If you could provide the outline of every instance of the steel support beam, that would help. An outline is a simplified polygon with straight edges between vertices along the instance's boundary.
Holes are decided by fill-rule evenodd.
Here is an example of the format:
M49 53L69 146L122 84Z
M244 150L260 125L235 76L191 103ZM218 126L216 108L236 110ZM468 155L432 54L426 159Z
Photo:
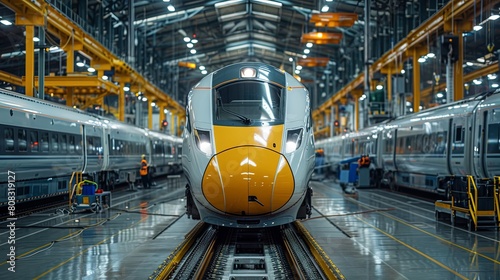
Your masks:
M26 43L26 48L25 73L26 77L25 90L26 95L33 97L34 95L34 40L33 42L34 34L34 25L26 25L26 38L25 36Z
M447 24L453 20L459 18L471 9L474 3L474 0L450 0L443 8L428 19L422 24L407 35L405 39L397 43L394 47L379 58L370 68L371 73L377 72L391 63L395 63L398 59L403 60L414 55L408 51L412 49L418 44L422 42L427 42L427 38L428 34L434 33L443 28ZM321 114L319 113L338 101L341 97L346 95L363 84L364 82L364 74L360 74L352 81L344 87L328 100L318 107L312 114L315 121L319 120Z

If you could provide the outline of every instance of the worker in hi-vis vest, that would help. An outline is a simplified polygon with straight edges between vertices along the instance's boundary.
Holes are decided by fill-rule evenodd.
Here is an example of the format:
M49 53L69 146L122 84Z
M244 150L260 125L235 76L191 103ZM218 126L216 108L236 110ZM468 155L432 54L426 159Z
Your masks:
M144 155L142 155L140 171L140 173L142 181L143 188L150 188L151 186L151 184L149 178L148 168L148 164L146 160L146 156Z

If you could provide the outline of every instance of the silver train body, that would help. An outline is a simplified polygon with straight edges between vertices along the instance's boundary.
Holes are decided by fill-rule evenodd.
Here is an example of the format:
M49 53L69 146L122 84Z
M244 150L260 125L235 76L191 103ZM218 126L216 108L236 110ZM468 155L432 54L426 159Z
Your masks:
M139 171L141 155L145 153L155 175L161 175L180 171L182 138L146 130L117 121L96 116L79 110L0 89L0 206L7 202L7 188L9 179L15 188L15 197L18 202L38 199L68 193L68 182L72 172L79 171L89 175L105 190L111 190L115 184L131 181ZM9 173L16 176L8 178Z
M324 149L328 160L331 164L334 172L338 167L338 162L343 159L368 153L372 159L372 179L376 182L386 183L392 188L403 187L419 189L442 194L448 198L450 197L449 183L454 176L463 176L470 175L476 178L491 178L500 175L500 95L498 91L481 94L472 98L429 109L382 123L355 133L351 133L317 141L316 145Z
M271 66L259 63L238 63L223 68L208 75L192 88L188 95L186 113L187 118L183 138L182 168L188 181L187 190L187 214L194 219L200 219L210 224L228 227L261 228L286 224L310 214L311 190L308 186L314 167L314 144L311 123L310 98L307 89L291 75Z

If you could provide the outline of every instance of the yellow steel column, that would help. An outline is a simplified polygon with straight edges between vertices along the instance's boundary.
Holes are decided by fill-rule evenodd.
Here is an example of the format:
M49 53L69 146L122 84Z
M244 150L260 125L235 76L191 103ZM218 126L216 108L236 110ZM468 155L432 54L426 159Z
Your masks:
M125 122L125 93L124 88L125 84L124 82L120 82L120 86L118 98L118 109L119 121Z
M453 77L454 82L453 83L454 97L453 101L464 100L464 93L463 70L463 55L464 57L463 48L463 38L462 31L458 27L459 23L455 25L458 26L454 28L456 29L455 35L458 36L458 60L454 62L453 67L454 72Z
M339 103L335 103L332 107L336 108L335 109L335 118L334 122L336 119L339 123L339 127L337 127L333 126L333 136L337 135L339 131L340 123L341 119L340 121Z
M389 67L388 70L386 78L387 82L387 99L386 106L390 106L392 98L392 67ZM386 113L387 112L387 108L385 108Z
M66 62L66 74L75 72L74 71L74 53L72 45L68 50L65 49L67 55ZM65 95L66 101L66 105L71 107L72 105L73 107L73 97L74 87L67 87L66 90L66 97Z
M159 125L160 130L166 130L166 128L163 128L163 120L166 120L166 114L164 113L166 108L166 105L163 103L159 103L158 106L160 111L158 115L158 119Z
M34 96L34 55L35 57L34 50L34 40L33 42L34 34L34 25L26 25L26 38L25 36L26 44L26 56L25 73L26 77L25 90L27 96Z
M176 136L181 135L178 133L179 129L178 129L180 126L180 121L178 117L176 120L174 114L171 114L171 119L170 123L172 124L170 128L171 134Z
M414 113L419 112L420 100L420 63L418 62L419 54L417 48L413 48L413 111Z
M359 106L359 99L362 95L364 90L358 89L355 90L354 90L350 93L353 95L355 107L354 116L354 130L357 131L359 130L359 113L360 115Z
M148 129L152 130L153 128L153 116L152 118L153 113L153 109L151 103L152 105L151 97L147 99L148 109Z

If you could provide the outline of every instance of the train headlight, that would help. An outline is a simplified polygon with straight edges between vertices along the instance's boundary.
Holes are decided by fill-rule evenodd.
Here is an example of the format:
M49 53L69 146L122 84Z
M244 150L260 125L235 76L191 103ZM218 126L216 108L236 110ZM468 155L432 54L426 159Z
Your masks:
M197 146L201 151L208 155L212 155L212 150L210 136L210 132L208 131L201 130L195 129L195 138Z
M302 140L302 128L299 129L289 130L288 130L287 134L286 149L286 153L290 153L293 152L299 148L301 144Z
M257 73L256 69L248 67L244 68L243 67L240 71L240 76L243 78L255 78Z

